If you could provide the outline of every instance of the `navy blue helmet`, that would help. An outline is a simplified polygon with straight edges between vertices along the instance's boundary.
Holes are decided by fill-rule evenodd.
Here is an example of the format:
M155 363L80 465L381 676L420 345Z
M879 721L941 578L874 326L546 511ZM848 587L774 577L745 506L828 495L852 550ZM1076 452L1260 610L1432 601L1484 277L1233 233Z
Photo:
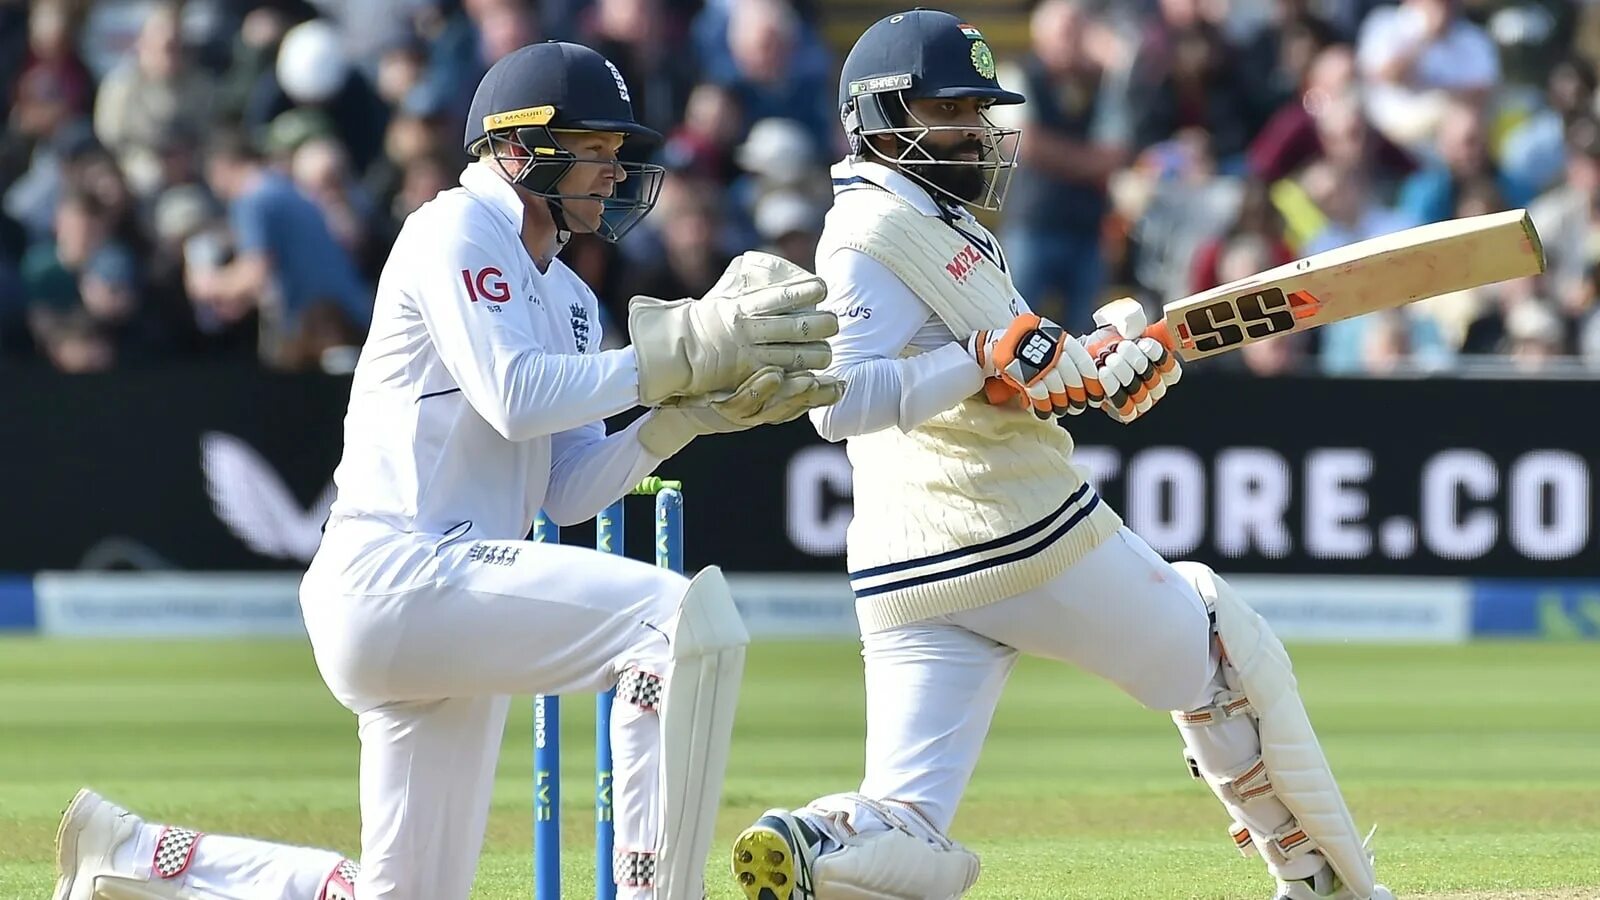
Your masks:
M919 8L885 17L869 27L855 43L842 68L839 96L841 119L854 155L894 166L941 194L983 209L998 209L1003 201L1005 181L1015 165L1019 130L994 125L985 115L976 126L930 125L915 117L909 102L920 99L977 99L981 107L1024 103L1023 95L1004 89L997 80L994 55L978 28L947 12ZM943 132L973 132L982 147L978 160L941 157L937 147L923 143L927 136ZM954 189L954 185L972 181L966 173L940 171L942 167L976 167L983 176L978 196L961 196L971 191ZM887 153L869 138L875 135L894 135L893 150Z
M655 205L664 172L661 166L642 163L580 160L557 139L562 132L610 132L625 135L624 156L650 150L661 142L661 135L634 119L629 89L619 70L595 50L573 43L552 41L525 46L498 60L483 77L475 93L466 123L464 145L469 154L490 156L509 175L506 162L531 159L510 181L546 199L559 229L568 231L561 201L593 197L561 194L557 184L577 164L616 165L626 177L616 184L616 196L605 199L605 214L596 234L613 242L636 224Z

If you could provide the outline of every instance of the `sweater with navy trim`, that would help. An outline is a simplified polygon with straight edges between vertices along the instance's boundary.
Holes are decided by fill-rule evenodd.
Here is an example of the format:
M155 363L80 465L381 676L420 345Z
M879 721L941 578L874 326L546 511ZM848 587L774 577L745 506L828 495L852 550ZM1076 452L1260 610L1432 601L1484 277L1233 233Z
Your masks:
M1072 462L1072 436L1054 420L1041 420L1019 407L992 407L979 392L906 432L894 427L848 438L846 449L854 470L854 516L847 536L847 558L860 626L866 634L982 606L1037 588L1071 566L1119 529L1123 521L1086 482L1086 473ZM1002 328L1027 307L1013 287L1000 243L977 220L956 209L937 215L865 177L839 183L818 251L819 260L842 248L864 253L886 266L958 336L984 328Z

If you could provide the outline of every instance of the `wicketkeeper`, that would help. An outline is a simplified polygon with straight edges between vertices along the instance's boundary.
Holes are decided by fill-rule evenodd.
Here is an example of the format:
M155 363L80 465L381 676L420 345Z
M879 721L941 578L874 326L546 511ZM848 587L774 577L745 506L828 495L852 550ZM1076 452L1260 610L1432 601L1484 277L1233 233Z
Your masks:
M61 824L57 900L466 900L473 884L511 695L618 690L612 728L618 895L629 900L700 900L748 636L718 568L703 569L692 581L661 568L584 549L523 541L541 508L558 526L591 519L696 436L785 421L839 398L840 384L813 373L828 363L836 316L815 308L826 292L821 280L775 257L747 253L698 301L636 298L629 312L629 349L602 351L597 298L556 256L574 232L616 240L652 208L663 170L617 160L624 141L651 144L660 137L634 120L627 85L610 61L582 45L550 42L524 47L495 63L477 89L464 139L475 157L460 182L409 217L381 277L370 334L354 375L335 505L300 596L318 666L333 695L357 715L360 740L361 866L332 853L150 824L86 791L77 796ZM654 409L627 428L608 435L602 420L640 404Z

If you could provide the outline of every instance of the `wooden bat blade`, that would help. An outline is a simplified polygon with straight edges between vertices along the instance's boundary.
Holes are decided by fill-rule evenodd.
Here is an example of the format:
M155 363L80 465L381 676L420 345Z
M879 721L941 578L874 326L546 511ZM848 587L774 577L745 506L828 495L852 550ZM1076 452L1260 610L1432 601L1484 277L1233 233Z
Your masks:
M1188 361L1218 354L1291 331L1303 330L1453 292L1542 273L1546 265L1542 245L1527 212L1521 209L1424 225L1317 254L1166 305L1163 322L1148 331Z

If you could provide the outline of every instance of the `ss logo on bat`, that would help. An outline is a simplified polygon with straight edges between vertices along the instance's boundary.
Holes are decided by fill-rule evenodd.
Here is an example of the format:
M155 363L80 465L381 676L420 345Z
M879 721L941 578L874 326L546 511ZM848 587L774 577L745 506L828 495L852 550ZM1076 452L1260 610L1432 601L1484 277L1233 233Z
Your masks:
M1184 320L1193 339L1195 349L1202 352L1221 350L1244 342L1245 338L1258 339L1293 330L1295 321L1289 302L1281 288L1268 289L1219 300L1187 312Z

